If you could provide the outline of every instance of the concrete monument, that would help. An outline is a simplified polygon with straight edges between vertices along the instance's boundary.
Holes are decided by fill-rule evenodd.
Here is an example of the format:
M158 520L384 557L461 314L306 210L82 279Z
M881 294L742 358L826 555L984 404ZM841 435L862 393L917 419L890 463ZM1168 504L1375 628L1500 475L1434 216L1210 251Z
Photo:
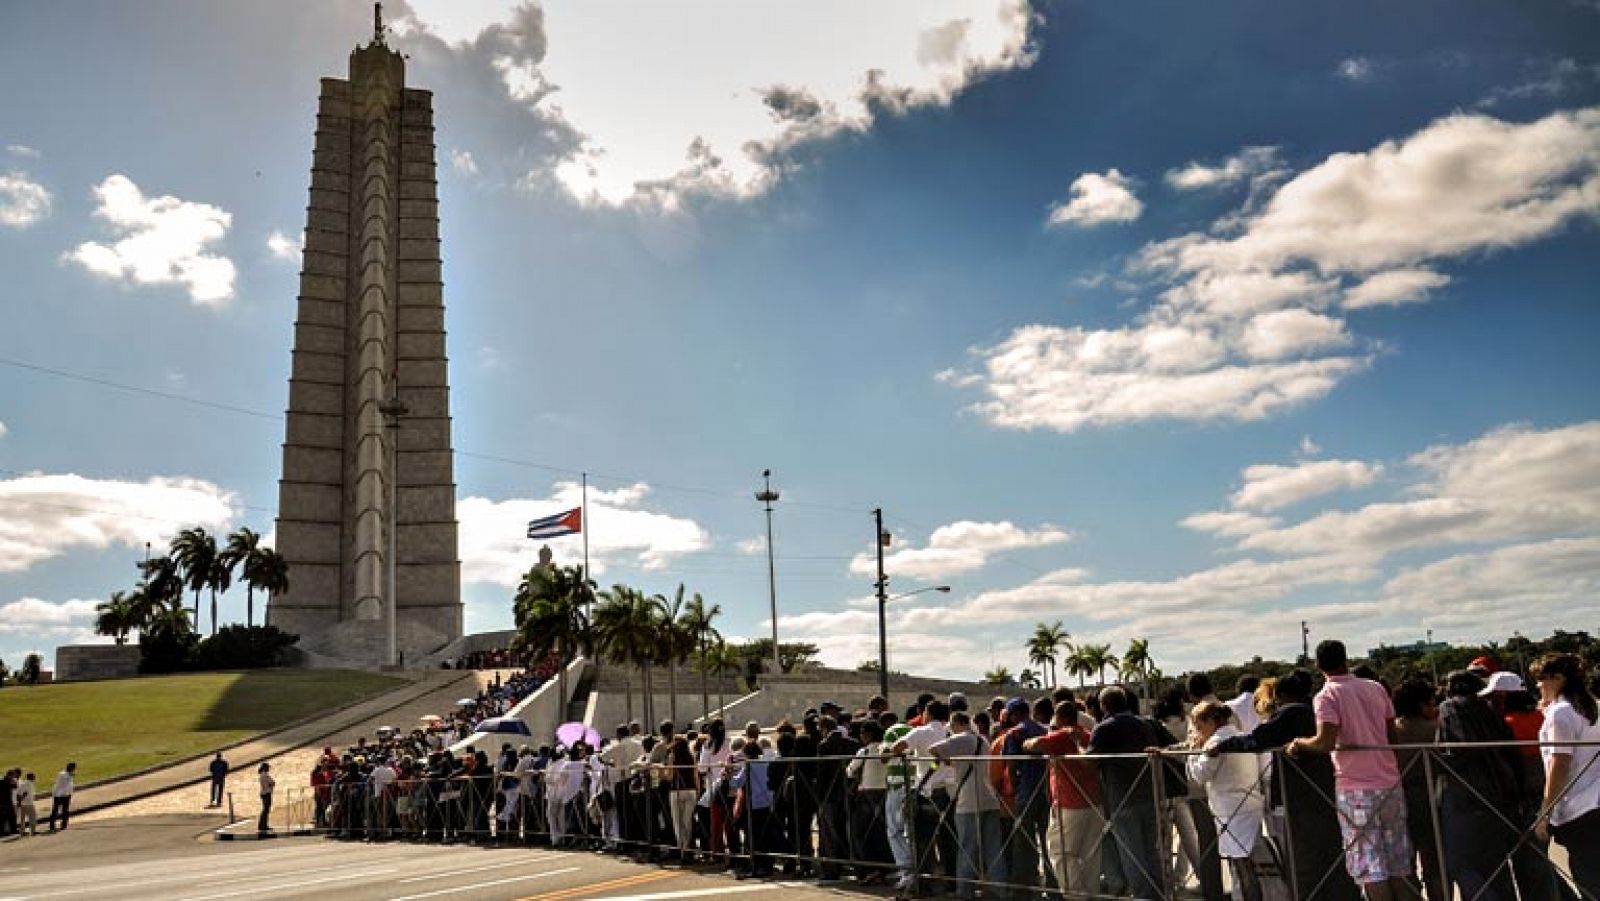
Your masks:
M443 307L431 92L405 87L405 59L387 46L377 13L373 40L350 55L348 79L322 79L314 146L280 485L276 547L289 563L289 590L268 601L267 622L301 636L300 646L318 660L373 666L419 660L463 633Z

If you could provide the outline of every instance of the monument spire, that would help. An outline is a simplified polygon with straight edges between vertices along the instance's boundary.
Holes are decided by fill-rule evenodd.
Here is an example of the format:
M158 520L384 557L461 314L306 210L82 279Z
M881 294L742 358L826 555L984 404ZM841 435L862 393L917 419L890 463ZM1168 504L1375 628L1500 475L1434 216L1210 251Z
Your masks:
M382 2L375 2L373 15L374 29L373 43L379 45L386 45L384 34L384 28L382 20Z

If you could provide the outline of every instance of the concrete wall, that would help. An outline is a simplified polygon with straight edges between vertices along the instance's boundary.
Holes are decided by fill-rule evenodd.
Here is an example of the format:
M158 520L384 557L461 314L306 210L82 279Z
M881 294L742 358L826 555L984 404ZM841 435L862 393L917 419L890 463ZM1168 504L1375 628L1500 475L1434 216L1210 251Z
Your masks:
M64 682L126 678L137 676L140 659L140 649L136 644L120 645L97 645L65 646L57 648L55 681Z
M519 718L529 726L532 737L495 734L476 734L450 747L451 752L458 754L468 748L475 750L481 747L493 756L505 741L517 746L528 744L535 746L552 742L556 728L564 722L560 696L563 692L557 679L552 679L510 710L505 716ZM590 664L586 658L578 657L567 668L564 692L569 696Z

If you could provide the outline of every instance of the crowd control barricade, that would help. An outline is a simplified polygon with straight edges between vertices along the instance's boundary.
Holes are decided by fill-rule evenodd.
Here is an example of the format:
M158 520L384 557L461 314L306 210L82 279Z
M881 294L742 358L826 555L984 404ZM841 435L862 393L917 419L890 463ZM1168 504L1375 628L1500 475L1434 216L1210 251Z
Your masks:
M1493 742L1344 748L1339 753L1391 760L1401 780L1391 788L1354 796L1337 791L1330 756L1307 751L1218 754L1178 748L1106 755L956 757L940 761L910 757L766 757L706 767L635 763L620 767L570 761L552 770L399 780L377 790L366 779L346 778L324 787L279 790L271 817L272 828L289 833L310 830L345 839L545 846L623 853L642 861L728 868L742 875L892 885L915 891L988 898L1161 899L1263 901L1358 901L1364 874L1388 873L1426 901L1600 901L1596 892L1576 879L1566 848L1543 840L1535 827L1546 808L1538 743ZM908 772L902 781L863 769L902 763Z

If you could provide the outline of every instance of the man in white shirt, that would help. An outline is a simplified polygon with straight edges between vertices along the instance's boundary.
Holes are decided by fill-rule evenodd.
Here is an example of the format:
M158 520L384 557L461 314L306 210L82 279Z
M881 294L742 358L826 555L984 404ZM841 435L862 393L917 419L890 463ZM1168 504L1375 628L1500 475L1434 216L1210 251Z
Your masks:
M35 775L29 771L18 783L15 795L16 799L16 813L19 835L37 835L36 789Z
M1252 674L1244 674L1238 680L1238 695L1225 704L1232 711L1235 721L1235 725L1241 733L1248 734L1260 725L1261 719L1255 708L1254 694L1261 684L1260 678Z
M377 812L376 821L373 825L377 834L386 835L394 826L393 813L395 809L394 785L397 780L397 772L392 766L388 758L383 758L374 769L370 776L371 790Z
M57 832L56 821L59 815L61 822L60 830L68 829L71 802L74 789L76 762L69 762L62 772L58 774L52 789L52 807L48 822L49 832Z
M939 767L931 752L932 747L949 737L948 721L950 710L946 703L935 700L929 702L924 711L925 723L913 729L892 748L894 754L912 754L916 766L917 782L920 794L915 825L916 846L913 850L913 860L928 860L922 849L932 839L938 855L938 871L946 880L954 880L960 851L954 829L953 808L954 773L950 767Z

